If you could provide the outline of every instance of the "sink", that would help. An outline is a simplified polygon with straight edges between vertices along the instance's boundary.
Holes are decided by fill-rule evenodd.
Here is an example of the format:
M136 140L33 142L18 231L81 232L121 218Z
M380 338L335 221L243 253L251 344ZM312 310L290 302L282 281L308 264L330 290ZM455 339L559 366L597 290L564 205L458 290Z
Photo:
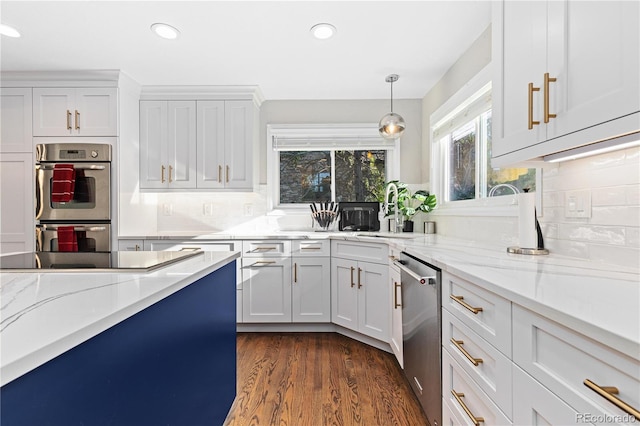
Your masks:
M404 233L398 232L400 233L386 232L362 232L354 235L360 237L388 238L389 239L412 239L417 238L420 236L413 233Z

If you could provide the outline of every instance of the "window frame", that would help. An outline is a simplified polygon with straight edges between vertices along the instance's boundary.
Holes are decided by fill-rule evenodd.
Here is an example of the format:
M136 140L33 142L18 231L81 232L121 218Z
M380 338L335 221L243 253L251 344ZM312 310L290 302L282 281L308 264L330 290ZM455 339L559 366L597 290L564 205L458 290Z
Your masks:
M460 106L471 98L492 82L492 67L490 63L485 67L435 111L430 116L429 126L430 141L429 145L430 153L430 177L432 193L444 195L446 190L444 174L447 170L447 154L440 142L442 136L435 136L437 124L460 108ZM517 195L506 195L497 197L485 197L466 200L446 201L443 195L438 201L438 208L429 214L447 216L518 216ZM539 164L531 163L519 164L525 167L536 168L536 206L540 218L542 210L542 169ZM485 163L487 153L480 149L476 149L476 166ZM479 186L486 177L479 176L477 169L476 174L476 195L479 190Z
M267 124L267 208L268 214L309 213L308 203L280 203L280 163L279 154L280 150L295 151L317 151L358 150L371 149L387 151L385 163L385 181L391 180L390 176L396 176L400 168L400 138L393 141L385 141L383 146L378 143L367 146L367 141L383 140L379 133L377 123L351 123L347 124ZM305 147L301 145L293 149L274 149L274 139L279 137L296 139L309 141ZM343 146L339 144L342 139L357 141L353 144ZM335 189L332 184L331 192L333 200L335 196ZM332 164L334 155L332 152Z

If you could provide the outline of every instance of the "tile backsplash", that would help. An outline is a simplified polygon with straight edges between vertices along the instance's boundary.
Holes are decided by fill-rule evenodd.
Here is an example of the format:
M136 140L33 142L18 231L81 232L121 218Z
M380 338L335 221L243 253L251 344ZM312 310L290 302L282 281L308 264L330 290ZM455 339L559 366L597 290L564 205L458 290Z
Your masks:
M596 156L545 166L543 170L542 196L542 216L540 220L546 246L552 253L584 259L599 263L624 266L640 269L640 148L631 148ZM517 217L475 216L433 216L440 234L475 240L502 246L517 245ZM576 192L586 199L591 199L590 217L567 217L567 208Z

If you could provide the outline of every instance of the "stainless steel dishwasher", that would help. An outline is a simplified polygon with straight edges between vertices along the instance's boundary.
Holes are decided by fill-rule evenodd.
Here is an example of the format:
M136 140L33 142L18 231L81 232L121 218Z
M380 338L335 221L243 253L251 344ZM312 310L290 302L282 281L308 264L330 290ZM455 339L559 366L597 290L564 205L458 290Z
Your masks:
M441 343L441 270L409 254L402 252L400 258L394 262L401 270L403 344L404 372L432 426L440 426L442 422Z

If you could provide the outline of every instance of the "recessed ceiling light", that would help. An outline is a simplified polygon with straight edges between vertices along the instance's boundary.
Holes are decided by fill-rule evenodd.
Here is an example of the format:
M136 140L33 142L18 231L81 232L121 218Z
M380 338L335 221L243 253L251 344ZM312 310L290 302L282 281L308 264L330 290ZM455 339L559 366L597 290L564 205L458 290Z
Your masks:
M159 36L166 39L176 39L180 33L177 29L167 24L161 23L155 23L151 25L151 30Z
M337 29L333 25L326 23L320 23L311 27L310 32L316 39L323 40L329 39L337 33Z
M14 38L18 38L22 35L14 28L4 24L0 24L0 34L3 35Z

